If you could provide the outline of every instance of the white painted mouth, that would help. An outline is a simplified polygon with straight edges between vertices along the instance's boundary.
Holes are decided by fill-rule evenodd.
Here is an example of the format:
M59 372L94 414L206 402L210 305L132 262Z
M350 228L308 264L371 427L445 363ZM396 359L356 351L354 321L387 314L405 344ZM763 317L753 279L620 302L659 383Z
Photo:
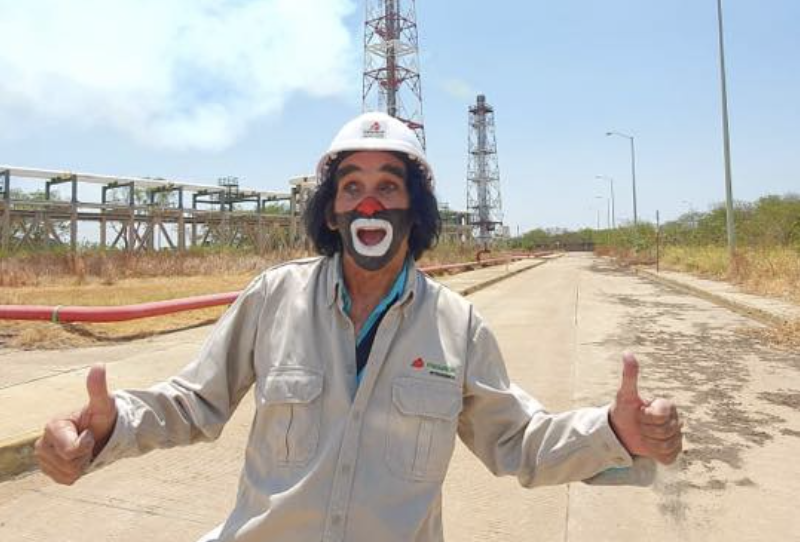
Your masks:
M369 257L379 257L386 254L391 245L393 237L393 228L389 221L382 219L357 218L351 224L351 236L355 250L361 255ZM374 245L367 245L360 240L358 234L361 229L377 230L381 230L385 233L383 239L378 243Z

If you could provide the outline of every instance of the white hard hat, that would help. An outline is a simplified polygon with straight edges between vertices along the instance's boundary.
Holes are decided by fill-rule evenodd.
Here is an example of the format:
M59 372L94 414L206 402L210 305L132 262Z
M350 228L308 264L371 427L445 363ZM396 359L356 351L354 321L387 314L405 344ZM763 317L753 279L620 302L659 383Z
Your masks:
M404 153L413 162L418 164L428 187L432 189L433 177L433 172L427 161L424 151L415 133L403 122L382 112L369 112L360 115L343 126L333 140L329 148L319 161L317 169L317 182L321 184L326 181L330 167L341 152L371 151L391 151Z

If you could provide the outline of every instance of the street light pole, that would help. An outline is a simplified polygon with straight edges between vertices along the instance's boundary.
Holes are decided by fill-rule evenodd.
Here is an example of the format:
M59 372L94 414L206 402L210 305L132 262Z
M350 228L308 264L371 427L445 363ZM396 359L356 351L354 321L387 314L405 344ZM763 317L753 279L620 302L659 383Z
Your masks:
M599 200L606 199L607 215L607 226L609 230L611 226L610 221L611 216L610 203L609 198L598 195L596 195L594 199ZM601 209L599 206L597 209L597 226L599 231L601 225L600 219L601 213Z
M596 179L605 180L609 181L610 186L611 202L611 219L612 228L615 229L616 227L615 205L614 182L613 178L608 176L600 175L595 176Z
M637 204L636 183L636 172L635 145L635 141L633 136L630 136L631 158L632 180L633 198L633 202L634 224L636 225L638 222Z
M632 186L633 202L633 209L634 225L638 224L637 199L636 187L635 146L634 136L614 131L606 132L606 136L610 136L614 135L628 139L630 143L631 159Z
M727 92L724 50L723 18L722 13L722 0L717 0L718 28L719 48L721 91L723 130L723 139L725 170L726 200L726 220L728 244L729 256L732 262L735 254L735 249L736 245L733 200L732 191L732 178L730 158L730 148L728 115Z

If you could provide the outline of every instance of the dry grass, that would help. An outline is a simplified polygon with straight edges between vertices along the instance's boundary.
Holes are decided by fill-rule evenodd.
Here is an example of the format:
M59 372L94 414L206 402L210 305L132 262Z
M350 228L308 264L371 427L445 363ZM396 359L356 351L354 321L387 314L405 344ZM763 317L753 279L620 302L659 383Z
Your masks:
M8 288L0 288L0 304L85 305L92 306L123 305L239 290L245 287L258 272L247 274L164 278L164 277L123 279L110 286L99 280L92 280L76 286L70 279L55 280L50 286ZM87 324L59 325L46 322L3 322L5 339L0 333L0 342L16 348L58 348L84 346L110 341L129 340L187 328L212 322L221 315L225 307L211 308L131 321L102 324Z
M800 252L787 248L754 249L746 248L738 251L733 265L729 265L728 250L722 247L667 247L662 262L665 268L687 272L707 278L728 281L738 285L745 292L778 298L800 304ZM743 333L778 347L793 349L800 348L800 321L793 321L782 325L763 328L747 328Z
M0 261L0 287L46 286L62 279L68 279L74 286L98 280L107 285L112 285L123 279L143 277L167 277L255 273L276 263L307 255L306 251L294 250L277 250L264 255L258 255L241 251L199 252L176 253L172 252L136 253L91 251L74 254L50 252L4 257Z
M791 350L795 350L800 349L800 319L780 326L759 328L746 328L739 331L744 335L755 338L766 342L772 345Z
M619 248L605 245L595 247L594 254L603 257L612 257L620 266L627 267L641 265L655 265L655 256L648 251L638 251L631 249Z
M465 245L442 244L429 251L424 254L418 263L419 267L474 261L476 260L477 248L473 246Z
M707 278L729 281L740 286L743 290L751 293L789 300L800 304L800 252L789 248L776 248L762 249L744 248L739 250L733 266L729 266L727 249L723 247L666 247L661 261L665 268L687 272Z
M140 303L237 290L245 286L259 271L249 273L164 277L149 277L121 279L111 286L96 279L86 281L82 284L76 285L73 280L67 278L52 280L48 285L28 286L14 288L0 287L0 304L53 305L93 305L108 306Z
M0 304L107 306L132 304L240 290L262 270L279 262L306 255L300 252L277 251L264 256L237 252L191 253L182 254L168 253L136 254L90 252L76 255L48 253L6 258L0 262ZM0 343L16 348L33 349L53 349L84 346L150 336L214 322L226 308L217 307L119 323L58 325L46 322L3 322Z
M2 259L0 263L0 304L108 306L132 304L240 290L265 268L280 262L307 255L303 252L280 251L263 256L241 253L184 254L162 253L136 255L91 253L74 256L66 254L42 254ZM0 346L27 349L55 349L86 346L145 337L212 323L223 313L226 307L211 308L119 323L58 325L47 322L26 322L0 321ZM475 260L475 248L443 245L425 255L419 265L433 265Z

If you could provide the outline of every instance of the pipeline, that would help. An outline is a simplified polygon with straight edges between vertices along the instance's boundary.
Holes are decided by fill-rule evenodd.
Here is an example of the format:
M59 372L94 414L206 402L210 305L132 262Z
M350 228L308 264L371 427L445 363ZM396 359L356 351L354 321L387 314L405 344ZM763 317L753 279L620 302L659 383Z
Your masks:
M50 321L56 323L84 322L89 323L106 323L124 321L216 306L230 304L234 302L239 295L239 291L224 293L122 306L61 306L23 305L0 305L0 319Z
M231 292L121 306L61 306L25 305L0 305L0 320L28 320L49 321L55 323L106 323L124 321L230 304L234 302L241 292ZM510 256L479 261L425 267L420 270L429 275L433 276L453 272L457 270L467 270L501 264L537 256L537 254L518 254Z

